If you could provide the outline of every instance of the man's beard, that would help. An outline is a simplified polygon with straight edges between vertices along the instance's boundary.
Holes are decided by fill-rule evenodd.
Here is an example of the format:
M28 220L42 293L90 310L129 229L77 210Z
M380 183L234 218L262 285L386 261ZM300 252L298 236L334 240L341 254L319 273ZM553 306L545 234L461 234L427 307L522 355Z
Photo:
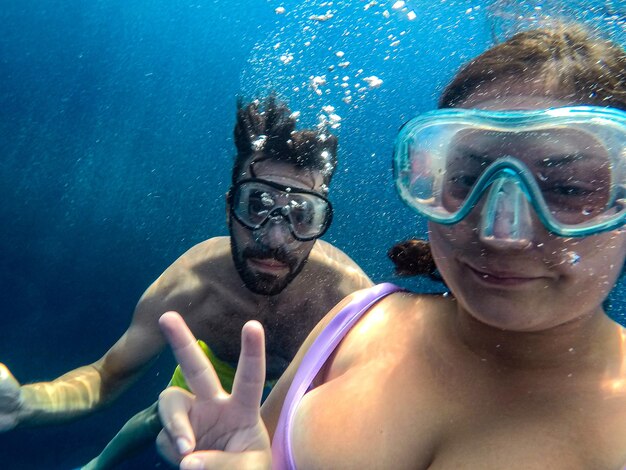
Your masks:
M269 296L277 295L287 287L300 272L304 267L306 259L301 261L297 258L290 255L288 251L283 248L272 249L259 245L252 247L247 247L241 252L231 238L231 250L233 259L237 272L249 290L257 294ZM262 272L255 272L248 266L247 261L249 258L261 259L272 259L285 264L288 269L288 273L280 276Z

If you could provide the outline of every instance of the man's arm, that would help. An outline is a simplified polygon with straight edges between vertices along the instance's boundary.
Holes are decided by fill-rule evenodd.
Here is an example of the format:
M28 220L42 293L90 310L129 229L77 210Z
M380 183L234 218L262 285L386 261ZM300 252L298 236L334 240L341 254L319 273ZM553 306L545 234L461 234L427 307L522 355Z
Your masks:
M158 318L165 311L172 308L185 309L196 290L185 288L189 284L190 272L188 258L183 255L160 276L146 291L138 303L129 328L115 344L96 362L73 370L49 382L42 382L20 386L4 365L0 369L0 431L23 426L30 426L67 421L93 411L114 399L140 375L165 346L165 341L158 326Z
M167 309L187 312L198 296L203 294L203 284L198 276L196 266L215 255L216 249L225 243L220 239L212 239L196 245L181 256L148 288L139 301L129 328L101 359L92 364L75 369L52 381L20 386L11 376L5 381L0 368L0 431L17 426L39 425L66 421L91 412L113 400L129 386L150 364L164 348L166 343L158 325L158 319ZM6 392L10 389L11 379L17 388L13 402Z
M158 413L158 401L154 404L138 413L128 420L120 430L106 446L101 453L80 469L82 470L98 470L113 469L144 448L155 443L156 439L162 428Z

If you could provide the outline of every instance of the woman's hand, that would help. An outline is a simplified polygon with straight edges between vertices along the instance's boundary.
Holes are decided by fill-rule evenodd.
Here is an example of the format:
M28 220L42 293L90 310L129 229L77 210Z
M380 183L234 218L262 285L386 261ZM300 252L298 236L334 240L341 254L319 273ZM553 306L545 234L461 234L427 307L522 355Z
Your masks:
M265 363L264 334L262 326L256 321L247 322L242 329L242 346L231 396L224 391L213 367L178 313L168 312L161 317L159 322L193 394L176 387L168 387L159 397L159 412L164 428L157 438L157 445L162 456L173 464L180 462L180 469L271 469L271 448L268 434L260 415L260 407L265 377Z

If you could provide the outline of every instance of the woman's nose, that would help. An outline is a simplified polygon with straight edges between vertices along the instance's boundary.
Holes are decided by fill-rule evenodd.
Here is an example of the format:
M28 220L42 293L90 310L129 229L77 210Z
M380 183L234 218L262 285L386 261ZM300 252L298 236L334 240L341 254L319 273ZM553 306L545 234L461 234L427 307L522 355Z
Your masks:
M531 207L520 182L516 179L503 176L492 183L481 211L480 241L497 248L510 249L523 249L529 247L533 238L533 219L531 215Z

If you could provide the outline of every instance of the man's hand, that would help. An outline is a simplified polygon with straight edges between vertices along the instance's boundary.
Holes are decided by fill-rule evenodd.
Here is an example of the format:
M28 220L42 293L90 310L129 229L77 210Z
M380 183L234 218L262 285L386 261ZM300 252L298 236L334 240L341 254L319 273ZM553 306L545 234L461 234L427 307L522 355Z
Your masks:
M19 422L19 413L22 406L23 400L21 388L19 383L4 364L0 363L0 431L7 431L14 428Z
M231 396L224 391L213 367L180 316L174 312L168 312L161 317L159 322L162 330L168 340L190 388L193 394L176 387L170 387L161 394L159 401L159 414L165 429L158 436L157 445L164 458L175 464L180 462L180 469L271 469L271 448L268 434L260 415L260 407L265 377L264 331L261 325L254 320L245 324L242 331L242 347Z

